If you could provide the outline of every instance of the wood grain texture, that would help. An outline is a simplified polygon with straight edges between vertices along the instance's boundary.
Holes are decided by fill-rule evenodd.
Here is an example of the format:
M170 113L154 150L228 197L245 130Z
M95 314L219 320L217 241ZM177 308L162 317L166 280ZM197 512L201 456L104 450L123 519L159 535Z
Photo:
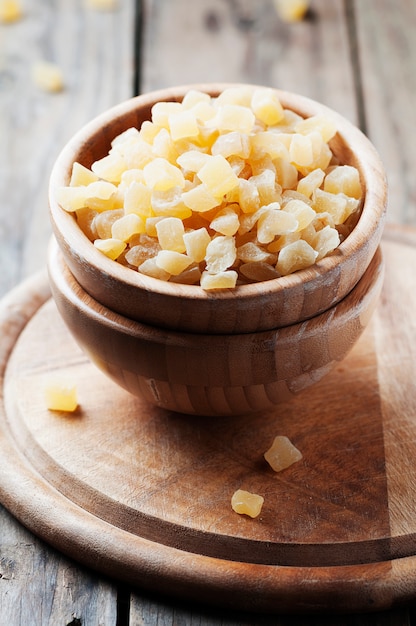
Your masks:
M416 78L414 70L416 59L416 41L414 35L416 24L416 6L414 2L397 3L391 0L382 0L376 3L367 0L354 2L356 17L358 46L362 77L362 85L367 131L380 153L385 164L388 174L390 200L388 217L390 221L410 224L414 224L416 219L416 185L414 177L408 175L413 169L416 158L416 149L412 130L415 126L416 88Z
M55 159L67 139L84 123L97 113L131 95L133 82L134 26L134 1L121 2L116 12L99 12L87 9L86 3L69 0L38 0L34 2L23 2L24 16L22 20L10 25L0 24L0 213L0 296L4 295L23 278L45 267L47 246L51 231L48 215L47 189L50 170ZM0 529L0 621L11 626L51 626L71 624L77 618L83 626L115 625L117 617L117 591L115 587L83 570L29 535L5 510L1 508ZM31 76L33 63L39 59L56 63L64 73L65 90L58 94L44 93L33 84ZM5 344L2 340L1 351L4 356Z
M0 25L0 59L2 71L0 98L0 172L0 196L7 204L2 211L2 245L0 249L0 293L3 294L24 277L44 267L46 260L46 246L50 233L47 194L49 174L53 163L64 144L78 128L95 115L131 95L133 77L132 72L134 9L134 2L121 2L118 11L102 12L88 9L84 3L74 3L69 0L57 0L53 3L40 0L34 5L25 7L24 19L10 25ZM59 94L45 93L34 85L32 78L33 64L40 59L55 63L62 71L66 88Z
M0 557L0 616L3 624L55 626L59 624L92 626L98 624L109 626L116 626L116 590L108 582L102 581L98 582L95 576L84 570L76 563L58 555L54 558L50 558L50 547L37 539L8 516L1 514L2 542Z
M380 322L390 309L396 324L406 325L408 362L415 363L415 327L408 322L407 308L387 290L372 324L345 361L305 395L267 414L217 420L198 419L153 409L107 382L82 354L67 333L50 300L39 308L29 293L27 305L34 312L28 324L23 324L7 363L0 436L5 471L1 499L32 529L53 545L93 567L126 580L171 594L253 610L305 611L385 608L410 598L415 586L414 521L412 501L407 500L406 473L395 470L401 459L397 444L385 446L385 442L402 440L402 426L393 419L405 397L414 395L414 381L398 374L396 356L382 350L392 328ZM42 384L49 372L59 370L76 381L82 405L74 416L52 415L44 407ZM281 474L272 474L264 464L262 454L276 433L286 434L304 454L303 460ZM265 507L257 521L238 516L230 508L231 493L240 486L265 495ZM401 248L413 259L416 254L416 234L402 241L399 232L385 242L389 278L403 289L407 286L397 278L396 263L401 266ZM413 446L413 410L410 404L405 436L409 455ZM380 391L381 382L396 374L387 398ZM401 513L401 532L394 530L398 523L396 509ZM338 391L349 388L348 401ZM37 498L28 497L35 484Z
M187 0L144 0L146 26L143 45L142 92L170 86L199 82L245 82L267 85L308 96L333 108L353 122L357 122L355 97L343 0L313 0L308 20L295 24L285 24L279 20L271 1L255 2L248 0L212 0L208 3L203 0L197 0L191 3Z

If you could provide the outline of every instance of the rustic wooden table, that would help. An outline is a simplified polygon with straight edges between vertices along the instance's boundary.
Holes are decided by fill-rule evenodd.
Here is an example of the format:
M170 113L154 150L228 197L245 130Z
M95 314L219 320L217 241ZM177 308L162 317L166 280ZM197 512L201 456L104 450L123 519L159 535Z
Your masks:
M81 0L22 0L23 16L13 24L0 24L0 267L0 296L45 266L47 245L50 235L47 200L48 176L55 158L66 141L83 124L98 113L134 94L167 86L197 82L253 82L295 91L322 101L360 126L378 148L387 169L390 189L388 221L416 227L416 179L411 168L416 160L414 129L416 102L416 46L414 32L416 25L416 4L409 0L313 0L305 20L290 25L280 20L270 0L119 0L116 8L100 10ZM185 625L247 624L302 625L383 625L408 626L416 623L416 613L412 607L392 608L389 612L342 616L252 616L236 611L231 613L167 599L100 576L61 555L26 530L4 508L0 507L0 623L8 626ZM52 61L62 69L65 86L60 93L47 93L34 84L31 73L36 60Z

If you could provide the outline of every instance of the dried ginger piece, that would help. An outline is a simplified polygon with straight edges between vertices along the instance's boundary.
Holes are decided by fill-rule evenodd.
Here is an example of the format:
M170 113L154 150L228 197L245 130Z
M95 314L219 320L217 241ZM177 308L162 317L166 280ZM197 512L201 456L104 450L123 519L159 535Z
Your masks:
M0 0L0 23L10 23L15 22L19 20L23 17L23 12L21 4L18 0Z
M59 378L54 376L50 376L44 386L44 395L47 408L52 411L69 412L73 412L78 408L77 390L76 385L65 378Z
M37 87L47 92L57 92L62 91L64 87L64 83L62 71L59 66L53 63L44 61L36 61L32 68L32 74L33 80Z
M238 489L233 495L231 501L232 508L237 514L246 515L252 518L255 518L259 516L265 499L261 496L244 490Z
M305 16L308 10L310 2L309 0L274 0L275 7L278 15L282 20L289 23L301 21Z
M264 454L264 458L275 472L279 472L287 468L296 462L302 459L302 454L291 442L287 436L276 436L271 446Z

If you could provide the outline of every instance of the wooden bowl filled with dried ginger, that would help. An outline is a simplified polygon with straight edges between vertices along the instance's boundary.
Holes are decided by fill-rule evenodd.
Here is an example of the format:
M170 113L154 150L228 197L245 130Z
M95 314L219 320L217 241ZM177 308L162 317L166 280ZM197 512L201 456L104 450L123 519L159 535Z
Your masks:
M319 103L291 93L250 85L194 85L150 93L124 102L86 125L64 148L53 169L50 185L50 210L57 246L52 246L49 264L52 290L63 317L81 346L106 373L127 389L164 408L187 413L226 415L261 410L287 399L317 381L348 353L368 322L380 294L383 265L379 247L384 221L387 195L384 169L377 153L367 138L351 123Z
M360 280L378 247L383 227L387 196L384 168L372 144L352 123L319 103L295 94L252 85L194 85L158 91L133 98L109 110L82 128L64 148L53 169L50 185L50 209L54 232L69 269L86 292L108 308L137 321L175 330L203 333L253 332L287 326L320 314L343 299Z

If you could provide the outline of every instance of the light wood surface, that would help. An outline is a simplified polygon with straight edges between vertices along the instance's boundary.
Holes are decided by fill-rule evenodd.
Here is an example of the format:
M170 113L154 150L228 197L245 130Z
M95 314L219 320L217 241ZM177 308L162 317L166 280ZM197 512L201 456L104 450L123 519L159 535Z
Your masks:
M117 10L102 12L86 9L86 3L67 0L39 0L35 3L24 2L25 19L11 25L0 25L0 191L1 203L0 294L4 295L23 278L45 267L50 228L47 216L47 189L49 172L59 150L76 129L97 114L136 92L198 81L248 81L293 90L326 103L363 128L379 150L386 167L390 186L388 220L416 226L413 166L416 156L413 128L416 97L414 66L416 51L415 29L416 6L406 0L311 0L311 18L299 24L284 25L276 18L270 0L255 3L248 0L120 0ZM25 530L6 510L0 507L0 614L5 624L44 626L82 622L83 626L110 625L199 624L203 626L255 624L314 626L352 625L407 626L416 623L416 617L411 607L367 614L287 618L277 612L270 620L240 612L236 606L231 612L215 611L201 605L176 603L152 593L117 585L114 580L100 577L70 561ZM34 86L29 75L36 57L58 62L64 72L66 88L61 94L45 94ZM399 471L388 478L397 480L410 469L399 465ZM410 377L415 367L407 360ZM407 337L393 339L401 344ZM395 441L388 442L394 451Z
M0 446L3 462L3 478L0 490L1 499L24 524L54 546L83 563L133 584L139 578L144 586L164 593L224 606L267 611L308 611L384 609L411 599L416 583L415 523L412 492L415 479L410 463L414 455L415 381L400 365L415 359L416 332L406 313L415 306L415 292L407 290L416 256L416 230L410 234L395 230L382 241L387 270L381 299L371 323L349 355L315 386L279 407L250 416L210 419L166 412L132 396L108 381L80 350L69 333L48 294L46 276L33 279L10 294L1 310L1 333L8 341L0 365L4 379L0 424ZM76 384L81 405L75 414L59 414L46 410L43 387L56 373ZM287 435L303 454L303 459L279 474L273 473L262 457L277 434ZM263 495L266 500L259 518L251 520L231 511L231 495L240 488Z

